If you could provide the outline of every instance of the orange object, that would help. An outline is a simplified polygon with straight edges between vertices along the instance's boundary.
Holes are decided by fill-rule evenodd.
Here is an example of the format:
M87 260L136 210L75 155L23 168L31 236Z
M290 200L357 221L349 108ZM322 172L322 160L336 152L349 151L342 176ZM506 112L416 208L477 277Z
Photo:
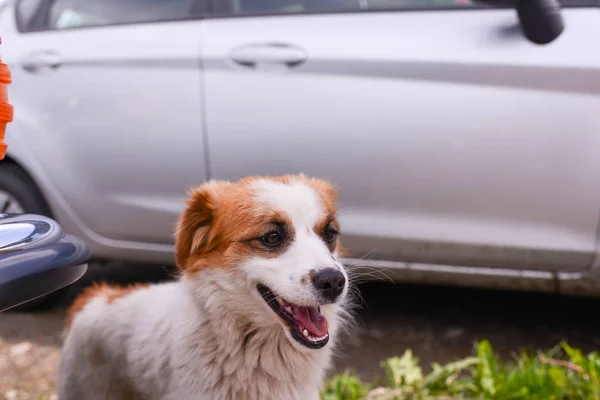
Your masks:
M8 65L0 61L0 160L4 159L8 145L4 142L4 138L7 124L13 120L13 107L8 102L7 84L12 83L10 71Z

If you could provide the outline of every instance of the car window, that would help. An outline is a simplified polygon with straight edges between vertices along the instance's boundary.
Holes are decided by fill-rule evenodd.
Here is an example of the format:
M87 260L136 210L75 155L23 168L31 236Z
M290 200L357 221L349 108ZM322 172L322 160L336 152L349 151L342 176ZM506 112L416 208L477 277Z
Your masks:
M484 1L470 0L213 0L214 13L218 15L235 15L239 16L257 14L263 15L270 14L315 13L326 12L362 11L401 10L426 10L479 8L491 6ZM561 4L566 7L579 6L595 6L597 0L560 0Z
M448 7L452 8L471 7L475 5L471 0L234 0L233 5L233 13L237 15L254 14L274 14L297 13L310 13L344 11L363 11L387 9L419 9Z
M63 29L83 27L122 24L126 24L184 19L191 17L192 0L55 0L49 11L49 29Z
M20 0L16 5L16 12L17 24L20 29L28 27L31 25L33 19L41 4L45 0Z
M469 0L367 0L366 2L369 9L420 9L448 7L451 8L458 8L471 7L479 4Z

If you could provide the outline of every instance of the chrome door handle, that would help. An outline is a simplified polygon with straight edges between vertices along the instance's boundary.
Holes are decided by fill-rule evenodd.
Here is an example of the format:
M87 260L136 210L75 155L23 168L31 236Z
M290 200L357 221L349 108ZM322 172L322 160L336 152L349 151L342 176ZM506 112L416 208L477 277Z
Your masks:
M59 54L53 51L49 50L44 50L42 51L34 52L23 58L20 63L22 68L27 71L34 73L39 71L43 69L56 69L62 65L62 60Z
M230 57L232 61L239 65L247 67L254 68L261 64L270 65L284 65L288 67L294 67L303 63L308 59L308 53L300 47L284 43L257 43L251 44L243 45L234 49L230 52Z

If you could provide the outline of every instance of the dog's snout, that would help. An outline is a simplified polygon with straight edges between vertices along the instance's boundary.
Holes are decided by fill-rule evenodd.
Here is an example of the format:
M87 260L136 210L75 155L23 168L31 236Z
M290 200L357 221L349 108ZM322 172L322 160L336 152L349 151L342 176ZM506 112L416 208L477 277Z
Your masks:
M336 269L328 268L313 274L312 281L313 285L324 299L333 302L337 299L344 290L346 279L342 272Z

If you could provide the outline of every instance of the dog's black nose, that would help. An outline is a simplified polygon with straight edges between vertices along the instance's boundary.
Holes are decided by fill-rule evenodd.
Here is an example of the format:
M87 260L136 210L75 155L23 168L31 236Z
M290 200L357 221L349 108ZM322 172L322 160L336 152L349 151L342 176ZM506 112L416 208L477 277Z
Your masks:
M345 277L338 269L328 268L318 272L313 276L312 281L313 285L324 299L333 302L336 300L343 291L346 281Z

